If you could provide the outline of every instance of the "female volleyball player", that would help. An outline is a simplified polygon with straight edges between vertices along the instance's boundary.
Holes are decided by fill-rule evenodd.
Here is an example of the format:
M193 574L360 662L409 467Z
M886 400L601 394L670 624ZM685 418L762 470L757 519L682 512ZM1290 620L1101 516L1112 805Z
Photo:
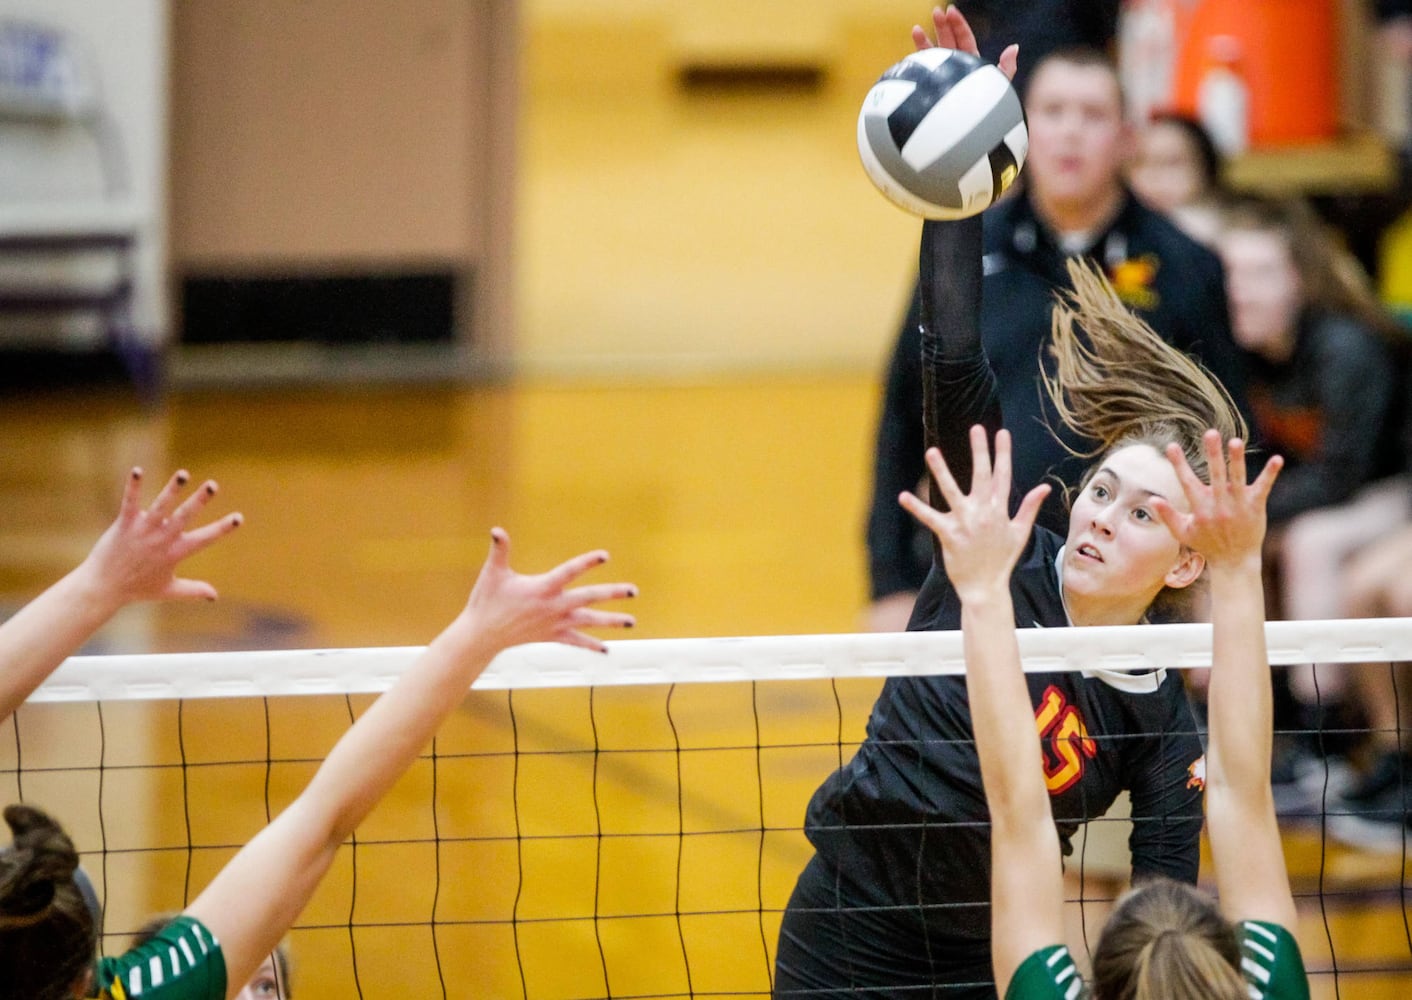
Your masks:
M4 812L15 842L0 853L0 1000L56 1000L93 995L114 1000L232 1000L300 914L342 844L409 766L491 659L505 648L524 642L557 641L601 652L607 648L583 628L632 626L632 616L593 608L599 602L636 596L628 584L569 585L608 558L602 550L583 554L539 576L525 576L510 570L508 535L496 527L489 556L461 613L343 736L298 798L234 857L187 909L146 944L117 958L95 959L97 923L74 878L79 856L58 823L36 808L11 804ZM63 642L39 634L43 621L60 628L65 597L87 625L128 599L143 596L214 596L208 585L173 579L171 570L184 554L214 540L238 520L236 515L203 528L185 529L213 488L177 505L180 483L176 478L148 510L140 509L137 485L130 485L119 518L81 568L42 597L21 628L0 632L0 671L11 709L15 694L32 690L64 656ZM252 891L251 886L280 886L280 892Z
M782 921L776 964L775 995L844 998L860 991L876 998L993 997L989 908L991 854L989 823L963 678L890 678L874 707L865 739L853 759L824 782L808 806L804 830L817 851L800 876ZM1158 494L1182 505L1180 483L1161 449L1176 442L1198 467L1203 461L1202 433L1215 426L1225 438L1245 436L1239 414L1221 388L1187 357L1147 331L1111 296L1091 295L1080 321L1090 340L1068 339L1051 386L1059 415L1085 438L1112 443L1074 498L1067 538L1038 527L1028 533L1009 580L1014 626L1123 625L1192 614L1188 597L1205 569L1200 551L1174 536L1152 504ZM1044 749L1044 782L1064 853L1080 823L1103 815L1121 791L1128 790L1132 805L1131 870L1134 883L1159 877L1193 883L1198 873L1203 754L1181 680L1174 672L1027 674L1030 718ZM969 428L979 423L992 438L1003 425L994 380L980 340L981 220L924 224L920 260L923 312L924 422L928 446L940 449L961 482L970 476ZM939 548L908 627L952 631L961 626L962 603ZM974 36L955 7L935 15L938 45L975 52ZM1003 55L1000 68L1012 72L1017 53ZM933 503L945 510L945 498L932 486ZM931 41L916 28L919 48Z
M1092 992L1096 1000L1157 996L1182 1000L1291 1000L1310 996L1299 948L1288 930L1296 918L1271 791L1272 693L1265 643L1261 552L1266 522L1265 503L1282 462L1274 457L1248 486L1243 442L1233 438L1223 459L1220 435L1212 429L1203 438L1209 486L1198 477L1176 443L1166 445L1177 488L1146 503L1174 540L1203 554L1211 586L1213 646L1207 765L1207 819L1220 903L1183 884L1163 879L1134 889L1123 898L1102 932L1094 952ZM943 551L948 577L960 600L970 710L990 818L992 955L996 987L1009 1000L1074 1000L1081 992L1076 966L1064 944L1062 863L1043 774L1036 764L1042 757L1016 640L1010 573L1029 545L1034 518L1048 486L1034 488L1010 518L1010 443L1006 431L998 432L993 469L984 431L978 426L970 435L973 456L970 494L963 494L940 451L928 450L927 463L948 510L935 510L913 495L903 496L903 505L933 531ZM1086 296L1108 292L1102 281L1091 275L1075 285L1078 314L1086 312ZM1153 450L1146 442L1125 446Z

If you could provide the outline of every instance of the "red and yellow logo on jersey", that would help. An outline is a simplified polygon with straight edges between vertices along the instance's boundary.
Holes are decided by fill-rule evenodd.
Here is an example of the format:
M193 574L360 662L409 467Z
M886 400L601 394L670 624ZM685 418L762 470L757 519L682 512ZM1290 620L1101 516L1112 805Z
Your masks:
M1045 690L1036 713L1036 725L1040 736L1044 758L1043 763L1046 785L1051 795L1057 795L1072 787L1083 775L1086 760L1097 756L1097 745L1087 732L1083 718L1076 707L1068 703L1062 691L1052 685Z
M1206 785L1206 761L1204 755L1193 761L1187 770L1189 776L1185 787L1189 789L1194 788L1204 792Z
M1127 306L1150 311L1158 307L1161 299L1153 287L1160 263L1156 255L1146 254L1142 256L1122 261L1111 267L1108 275L1110 282L1121 301Z

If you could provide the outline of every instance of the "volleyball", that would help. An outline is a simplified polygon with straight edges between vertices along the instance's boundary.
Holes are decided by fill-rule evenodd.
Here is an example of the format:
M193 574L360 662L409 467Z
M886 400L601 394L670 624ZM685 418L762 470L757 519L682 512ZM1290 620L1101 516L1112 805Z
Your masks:
M1029 146L1021 102L1001 69L967 53L945 48L929 48L910 55L886 71L865 97L858 121L858 148L866 172L882 193L905 211L930 219L954 220L978 214L1000 197L1020 173Z

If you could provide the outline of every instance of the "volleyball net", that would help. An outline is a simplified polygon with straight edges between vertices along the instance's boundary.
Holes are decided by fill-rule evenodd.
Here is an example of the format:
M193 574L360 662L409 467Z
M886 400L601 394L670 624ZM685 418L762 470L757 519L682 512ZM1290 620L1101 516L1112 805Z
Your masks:
M801 830L806 803L820 783L853 755L883 677L963 673L959 632L613 642L608 657L556 645L519 646L496 659L415 766L357 832L290 936L299 1000L353 996L482 997L545 1000L769 996L780 915L812 851ZM74 657L0 731L0 795L50 809L70 830L105 903L104 948L115 953L151 914L182 908L246 841L298 794L348 724L416 658L418 648ZM1412 981L1406 848L1376 852L1346 846L1329 835L1339 802L1328 767L1302 777L1309 799L1281 821L1302 921L1298 931L1316 996L1401 996ZM1028 671L1194 669L1210 664L1210 626L1155 625L1136 628L1021 630L1021 653ZM1399 664L1412 660L1412 618L1269 624L1271 665L1319 664L1314 677L1330 680L1351 669L1384 671L1396 691ZM1112 815L1092 821L1071 862L1073 908L1090 941L1125 873L1126 820ZM1342 722L1285 730L1279 737L1315 747L1356 744L1370 733Z

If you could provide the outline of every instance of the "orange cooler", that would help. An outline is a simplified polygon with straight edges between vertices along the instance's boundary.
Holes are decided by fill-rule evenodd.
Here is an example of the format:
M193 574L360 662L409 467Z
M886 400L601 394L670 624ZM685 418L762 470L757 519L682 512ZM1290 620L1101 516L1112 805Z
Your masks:
M1248 89L1248 124L1250 144L1256 147L1320 142L1334 137L1338 127L1338 15L1335 0L1196 0L1195 5L1178 1L1178 7L1185 7L1175 75L1175 105L1183 112L1195 115L1202 78L1220 63L1237 72Z

